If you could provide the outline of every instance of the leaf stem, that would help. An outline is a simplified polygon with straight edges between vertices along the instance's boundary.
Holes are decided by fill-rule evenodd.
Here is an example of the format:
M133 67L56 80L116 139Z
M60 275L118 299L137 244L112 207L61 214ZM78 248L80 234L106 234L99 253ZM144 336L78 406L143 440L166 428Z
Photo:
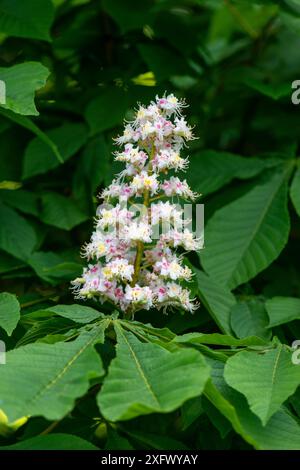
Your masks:
M21 304L21 308L24 308L41 303L48 300L53 300L55 303L59 298L59 296L57 295L49 295L51 296L46 296L41 298L26 302Z
M53 422L48 426L48 427L39 434L41 436L46 435L52 432L52 430L53 430L57 427L61 420L57 420Z

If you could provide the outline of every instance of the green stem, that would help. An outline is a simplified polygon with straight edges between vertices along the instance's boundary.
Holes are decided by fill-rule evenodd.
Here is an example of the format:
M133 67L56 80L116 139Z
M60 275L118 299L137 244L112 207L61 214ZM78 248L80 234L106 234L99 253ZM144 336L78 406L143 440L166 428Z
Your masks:
M59 299L59 295L57 295L51 294L53 295L43 297L41 298L26 302L21 304L21 308L24 308L38 304L46 301L49 300L57 301Z
M134 263L134 272L131 284L132 288L137 282L139 277L144 250L145 245L142 241L138 241L137 246L136 255ZM150 194L149 190L144 190L143 197L143 205L148 209L150 202ZM148 174L149 176L152 172L151 165L151 161L154 156L155 152L155 146L153 145L149 159Z
M46 429L42 431L39 435L40 436L46 435L52 432L52 430L54 430L58 425L61 421L62 420L57 420L53 422L46 428Z
M150 198L150 203L151 203L157 200L164 198L166 196L163 194L156 196L152 198Z

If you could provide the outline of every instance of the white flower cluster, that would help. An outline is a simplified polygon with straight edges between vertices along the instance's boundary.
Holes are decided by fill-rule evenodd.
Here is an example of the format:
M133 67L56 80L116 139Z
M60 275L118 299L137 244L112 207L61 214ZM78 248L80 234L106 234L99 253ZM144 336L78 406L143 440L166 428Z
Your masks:
M115 159L125 163L125 168L101 195L106 205L99 208L97 216L96 226L90 242L83 247L83 255L87 257L90 264L84 270L81 278L75 279L72 283L76 298L98 298L101 302L110 301L127 314L132 315L137 311L143 309L176 307L192 312L198 306L190 297L190 290L179 283L191 280L192 273L188 266L184 265L182 256L177 253L178 246L188 251L201 249L201 241L195 237L183 219L183 212L179 204L174 204L174 198L194 201L197 196L189 187L186 181L174 176L177 171L186 169L189 161L179 155L186 141L193 139L192 130L181 115L181 111L185 107L185 103L171 94L158 98L147 107L140 106L136 113L135 120L125 125L124 133L115 140L123 149L116 153ZM169 224L168 230L154 237L155 228L161 223ZM140 204L144 210L140 210L138 216L134 210ZM124 205L132 204L130 211ZM165 199L171 197L171 202Z

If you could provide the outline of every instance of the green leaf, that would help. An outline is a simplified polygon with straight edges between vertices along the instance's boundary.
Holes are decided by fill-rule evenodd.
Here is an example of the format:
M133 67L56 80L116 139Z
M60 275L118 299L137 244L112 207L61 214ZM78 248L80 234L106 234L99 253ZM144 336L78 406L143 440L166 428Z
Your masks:
M44 223L66 230L70 230L77 225L88 219L88 216L81 211L74 200L63 196L54 192L50 193L50 192L42 195L41 199L42 205L41 215L41 219Z
M121 420L127 420L140 415L156 412L167 413L177 408L190 398L200 395L209 376L209 369L200 353L192 349L181 350L172 353L155 344L141 342L131 333L125 331L115 322L118 343L116 348L117 356L111 363L109 371L97 400L101 411L105 418L112 421Z
M207 334L203 333L188 333L181 336L177 336L171 341L178 343L204 344L218 345L238 347L241 346L263 346L268 344L268 342L261 338L255 336L251 336L241 339L237 339L232 336L227 335L223 335L218 333Z
M293 177L290 189L290 196L297 214L300 216L300 166L299 166Z
M129 106L129 99L128 94L119 88L113 87L106 89L103 93L92 100L88 105L85 112L85 116L86 120L89 125L92 135L114 127L122 123L125 113Z
M290 30L298 35L300 35L300 21L299 14L295 14L294 12L291 14L287 12L281 11L280 14L280 20L282 21L283 25L287 27L287 29L291 29ZM294 6L297 1L298 0L294 0L289 2L284 2L287 3L291 6Z
M77 304L73 304L71 305L57 305L49 308L43 311L48 311L55 314L72 320L78 323L84 323L82 324L88 323L100 318L104 318L104 314L90 307L84 306Z
M156 450L188 450L188 447L186 445L179 441L164 435L159 435L158 433L142 432L140 430L137 432L133 432L128 430L124 430L128 436L143 444L144 447L145 445Z
M171 352L178 350L178 346L171 340L177 336L167 328L155 328L148 324L143 324L137 321L133 321L119 320L119 323L127 330L137 336L140 340L157 344Z
M25 179L36 175L45 173L59 166L59 164L65 162L77 152L85 143L87 139L87 134L86 127L82 124L67 123L46 133L48 140L53 143L62 160L61 162L56 158L52 147L46 142L40 138L35 138L30 141L25 151L23 166L23 171L22 178Z
M56 339L50 342L57 342L56 340L65 341L77 334L76 325L70 320L58 317L48 312L38 310L30 314L23 314L21 317L21 325L27 327L26 334L17 342L17 347L22 346L39 341L41 341L49 343L49 337ZM36 318L37 315L43 318Z
M31 254L37 242L37 238L35 232L30 224L14 210L6 206L0 201L0 248L10 254L19 259L26 261Z
M71 262L61 262L57 264L50 266L44 270L46 275L53 280L68 280L70 281L77 277L81 277L83 267L80 263L69 261Z
M54 17L54 8L51 0L43 0L42 2L39 0L0 0L0 32L13 36L25 38L29 38L45 40L50 40L49 30Z
M1 400L1 407L11 423L22 416L43 416L50 421L60 419L73 408L75 399L83 395L89 388L89 379L103 375L103 370L100 358L92 346L97 342L104 342L104 331L109 321L105 320L90 332L84 332L74 341L66 343L57 343L52 345L40 343L30 344L18 348L7 353L7 363L1 372L0 392Z
M215 281L232 289L241 284L246 282L268 266L280 254L288 239L290 225L287 204L287 175L290 171L290 164L284 171L271 175L269 179L261 181L243 196L215 212L207 225L205 233L206 246L201 252L200 257L204 268Z
M0 274L8 272L15 270L17 270L25 266L25 264L21 261L13 257L2 251L0 251Z
M294 395L289 399L289 401L293 407L296 412L298 417L300 417L300 388L298 388Z
M204 396L202 399L203 408L205 412L208 416L210 420L215 427L219 432L222 439L224 439L232 429L231 423L221 414L217 408L213 406L209 400Z
M240 301L232 307L231 314L231 324L233 332L240 338L244 338L248 336L257 336L266 339L270 339L271 331L267 329L268 323L268 318L263 301L262 301L257 298L252 298L248 300Z
M269 318L269 323L268 327L270 328L295 320L300 320L300 299L291 297L275 297L266 301L266 308Z
M32 267L37 275L42 279L50 283L53 283L53 279L49 270L55 266L59 265L63 260L60 256L52 252L47 252L37 251L32 254L28 260L28 264Z
M184 431L196 421L204 412L202 404L202 400L204 398L201 396L189 400L184 403L181 408L181 418L182 430Z
M278 411L281 405L288 397L292 395L300 384L300 368L296 365L292 363L292 353L284 345L280 345L275 349L269 350L262 354L258 354L255 352L242 351L231 358L227 361L224 372L224 378L229 385L246 396L251 410L261 419L263 426L267 423L273 414Z
M63 163L63 159L59 152L57 147L55 143L41 130L28 118L26 116L18 115L11 111L0 108L0 115L4 116L4 117L34 133L38 137L51 149L58 162Z
M110 164L108 147L106 143L103 134L90 141L84 149L79 168L81 180L84 174L89 183L91 187L93 193L97 188L104 180L107 173L109 173L110 168Z
M120 27L123 33L132 30L138 29L142 29L144 25L149 22L149 17L150 11L152 4L151 0L144 0L142 3L138 0L132 0L128 3L126 3L122 0L114 0L113 2L109 0L103 0L103 6L104 10L115 20Z
M231 423L235 431L243 437L246 441L257 449L264 450L300 450L300 428L298 423L283 407L272 416L269 422L264 426L256 415L250 411L246 399L240 394L228 386L223 378L223 364L218 362L214 361L212 373L212 381L208 381L205 388L205 395L214 405Z
M153 72L158 82L169 79L169 77L174 76L183 75L187 75L192 72L188 65L183 56L181 56L179 61L178 52L173 50L173 48L168 48L157 44L146 43L138 45L138 49L149 70Z
M36 251L27 261L28 263L34 270L39 277L52 284L55 285L63 280L71 280L81 275L83 270L82 264L75 262L69 261L64 261L63 257L53 252L48 252Z
M219 152L211 150L205 150L193 155L190 159L190 167L187 175L187 179L191 187L196 191L206 196L211 193L216 191L231 181L235 178L243 179L252 178L269 166L275 165L278 161L271 159L248 158L226 152Z
M0 189L2 190L6 190L13 191L21 187L22 185L22 183L17 182L13 181L9 181L5 180L0 182ZM1 192L2 194L2 191Z
M132 321L120 320L120 322L125 328L130 330L135 334L143 335L145 339L154 342L156 339L161 344L169 343L177 336L167 328L155 328L150 324L146 324L136 321Z
M20 305L15 295L5 292L0 293L0 327L4 329L9 336L10 336L16 327L20 318Z
M43 450L67 450L71 451L84 450L99 450L96 446L76 435L59 433L44 435L34 437L17 443L9 446L0 446L0 450L22 451Z
M249 443L256 447L257 445L255 439L254 439L244 431L242 424L234 406L222 395L218 389L214 384L212 380L209 380L205 388L204 394L208 399L229 421L232 425L235 431L239 434Z
M118 433L113 429L109 427L107 430L107 436L108 434L107 441L105 446L105 450L111 450L115 451L122 450L134 450L133 446L131 445L129 441Z
M132 78L132 82L136 85L147 86L154 86L156 85L156 81L154 73L150 71L151 72L146 72L137 76ZM180 76L179 80L180 82L180 78L181 78Z
M6 89L6 95L5 104L1 104L2 107L22 115L37 115L39 114L35 106L34 99L35 91L43 87L50 73L48 69L38 62L26 62L7 68L0 68L0 80L4 81ZM1 3L0 5L0 12L1 10Z
M277 100L283 97L289 96L291 92L291 85L289 82L285 83L265 83L262 81L255 79L251 77L245 77L243 81L246 85L253 89L270 98Z
M222 331L229 334L231 333L230 318L230 313L231 309L236 302L234 297L229 290L220 285L202 271L193 268L197 278L199 294L200 299L214 320Z
M35 193L25 190L19 189L21 190L12 191L8 190L4 190L0 192L0 197L6 204L23 212L31 215L38 216L38 197Z

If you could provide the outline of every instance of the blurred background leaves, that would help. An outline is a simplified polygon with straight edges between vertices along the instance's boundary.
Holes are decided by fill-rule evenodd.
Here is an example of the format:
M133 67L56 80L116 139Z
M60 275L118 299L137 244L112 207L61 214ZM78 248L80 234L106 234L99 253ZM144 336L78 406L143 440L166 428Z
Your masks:
M300 2L295 0L44 0L0 0L0 80L6 84L6 102L0 104L0 289L10 293L0 297L0 338L4 338L9 348L41 340L49 344L61 341L71 322L50 317L38 324L44 309L59 303L73 303L68 282L81 273L80 247L90 237L100 190L110 183L120 166L113 161L113 139L120 132L123 119L130 119L138 103L148 104L158 93L172 92L188 101L187 116L198 138L188 149L191 165L185 176L194 190L202 193L200 203L205 203L205 249L198 255L188 257L196 273L192 288L201 301L201 307L193 316L163 315L157 312L141 313L139 319L160 328L167 327L178 334L194 331L232 334L241 339L252 335L269 342L272 335L287 344L300 337L299 318L300 274L299 270L300 210L300 169L299 164L300 108L292 103L292 82L300 78ZM294 440L283 445L300 447L299 426L286 410L276 413L265 428L250 411L243 397L217 378L205 394L211 400L194 398L183 405L179 415L153 416L134 419L128 426L108 429L107 448L140 448L177 448L191 442L199 448L247 448L248 444L260 448L279 448L283 440L280 429L284 422ZM77 409L76 434L90 440L85 421L96 405L90 399ZM212 351L203 343L200 350L210 357L218 369L225 356L222 351ZM24 436L31 437L46 424L37 418L30 421ZM74 424L69 416L58 427L58 432L68 433ZM101 350L104 364L114 355L106 343ZM298 416L297 391L290 400L289 410ZM2 313L10 301L14 316L7 322ZM12 336L8 337L18 319L21 306L21 320ZM244 395L254 397L256 393L246 387ZM156 437L157 421L164 439ZM101 309L111 314L111 308L105 304ZM231 426L247 443L231 431ZM218 386L226 398L220 398Z
M190 149L191 167L186 176L193 188L201 192L206 203L207 249L203 254L204 269L215 277L215 255L211 255L221 243L216 238L214 213L230 203L235 205L239 219L240 204L249 211L247 200L252 196L265 205L259 194L258 175L270 169L269 176L288 159L291 173L297 153L300 120L297 107L291 104L291 82L296 79L300 57L299 52L300 10L297 2L213 0L139 1L31 0L12 2L1 0L0 39L0 79L6 82L7 101L0 108L1 153L0 158L1 190L0 267L5 286L20 295L45 288L42 265L37 268L38 259L52 268L46 277L59 282L54 262L55 256L70 264L68 280L77 272L79 247L86 240L91 229L97 195L102 186L109 183L119 168L112 160L112 138L116 136L124 118L130 118L137 102L147 103L157 94L167 90L185 98L190 105L187 112L199 138ZM287 227L278 211L278 219L285 228L277 228L278 248L248 274L232 284L244 282L269 265L279 254L287 240ZM298 170L291 188L291 195L295 208L299 210ZM299 222L292 209L293 226L292 237L299 239ZM229 239L242 229L234 223L230 223ZM293 264L293 243L286 252ZM21 282L7 281L12 278L22 278ZM224 255L218 264L227 263ZM284 195L277 203L282 206Z

